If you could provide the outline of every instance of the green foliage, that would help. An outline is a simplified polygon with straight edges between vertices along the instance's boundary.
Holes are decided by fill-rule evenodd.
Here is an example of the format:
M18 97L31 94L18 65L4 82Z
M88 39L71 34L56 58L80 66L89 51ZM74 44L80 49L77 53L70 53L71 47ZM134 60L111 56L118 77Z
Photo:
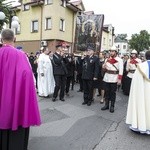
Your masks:
M2 11L6 16L4 20L0 20L0 30L2 30L4 23L7 23L8 24L12 14L12 12L10 8L10 5L5 3L4 4L5 0L0 0L0 11Z
M130 40L129 41L129 45L131 49L135 49L139 52L145 50L145 49L148 50L150 46L150 35L146 30L142 30L141 29L140 34L133 34Z

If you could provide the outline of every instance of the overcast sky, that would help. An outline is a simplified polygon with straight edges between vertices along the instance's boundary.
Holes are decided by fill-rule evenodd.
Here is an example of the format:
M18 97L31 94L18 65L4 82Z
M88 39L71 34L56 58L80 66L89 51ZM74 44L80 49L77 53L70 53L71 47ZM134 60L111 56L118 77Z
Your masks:
M122 34L126 33L130 36L129 37L133 34L138 33L142 30L147 30L150 34L150 0L82 0L85 7L86 11L91 11L92 9L95 13L96 14L104 14L105 18L104 20L104 24L113 24L111 25L115 27L115 34ZM12 0L7 0L10 1Z
M104 24L113 24L111 25L115 27L115 34L127 33L129 37L133 34L138 33L142 30L147 30L150 34L150 0L82 0L86 10L87 11L93 10L95 14L104 14L105 18L104 20Z

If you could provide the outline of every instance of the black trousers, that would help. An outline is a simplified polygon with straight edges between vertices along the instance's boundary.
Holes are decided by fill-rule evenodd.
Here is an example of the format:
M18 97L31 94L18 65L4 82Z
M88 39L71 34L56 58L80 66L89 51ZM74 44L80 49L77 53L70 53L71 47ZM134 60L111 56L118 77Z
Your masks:
M66 93L69 93L70 86L72 78L72 76L70 76L66 78L66 91L65 89Z
M64 96L66 84L66 75L54 75L55 83L55 87L53 95L53 98L57 98L59 90L60 90L59 98L62 99L64 99Z
M79 86L80 84L80 90L83 90L83 85L82 74L78 74L77 77L78 75Z
M92 102L93 98L93 80L91 80L83 79L83 89L84 95L83 93L84 101L85 103Z
M129 95L130 91L131 84L132 78L129 78L128 76L126 77L124 82L125 82L123 87L123 91L125 95Z
M116 98L117 84L118 83L112 83L104 82L105 95L105 99L112 102L115 102Z
M0 129L0 150L27 150L28 145L29 133L29 128L25 128L19 127L18 130L14 131L10 130L11 129L6 130Z

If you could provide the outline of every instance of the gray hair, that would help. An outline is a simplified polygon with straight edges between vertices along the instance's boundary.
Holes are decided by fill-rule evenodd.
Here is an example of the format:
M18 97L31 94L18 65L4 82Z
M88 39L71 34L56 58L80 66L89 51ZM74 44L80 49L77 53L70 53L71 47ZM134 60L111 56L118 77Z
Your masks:
M14 33L11 29L3 29L1 33L1 38L3 41L7 41L11 42L14 41L15 34Z

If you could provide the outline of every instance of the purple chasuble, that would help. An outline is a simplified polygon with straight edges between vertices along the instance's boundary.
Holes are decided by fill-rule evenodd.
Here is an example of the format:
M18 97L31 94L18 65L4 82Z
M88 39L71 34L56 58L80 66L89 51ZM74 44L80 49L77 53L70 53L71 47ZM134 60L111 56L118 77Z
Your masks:
M40 115L37 100L36 92L34 84L32 69L31 68L27 58L24 52L20 51L13 47L8 45L6 45L1 48L0 49L0 129L8 129L17 130L19 125L20 126L24 127L24 128L41 124Z

